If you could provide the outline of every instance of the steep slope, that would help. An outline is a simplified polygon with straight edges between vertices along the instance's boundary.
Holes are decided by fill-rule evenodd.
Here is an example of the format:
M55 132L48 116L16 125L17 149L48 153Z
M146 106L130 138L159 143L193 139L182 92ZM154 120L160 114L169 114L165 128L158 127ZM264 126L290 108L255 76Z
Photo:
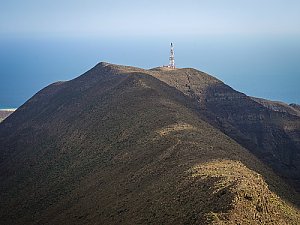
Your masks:
M275 170L279 174L287 180L300 192L300 120L296 108L286 106L284 111L282 103L279 111L278 109L278 103L266 104L266 101L251 98L242 93L236 91L215 78L209 75L194 69L184 69L170 70L163 68L156 68L152 70L154 76L172 86L198 101L204 119L225 133L252 152Z
M267 108L273 111L275 111L289 114L294 115L300 117L300 112L297 108L295 104L291 104L289 105L283 102L273 101L267 100L265 99L252 97L251 99L257 102Z
M22 106L0 125L0 220L6 224L164 224L253 223L296 224L300 222L299 210L287 201L294 199L296 204L300 197L259 160L232 139L203 120L203 111L197 101L178 90L153 77L153 72L130 67L125 67L101 63L83 75L71 81L55 83L42 90Z

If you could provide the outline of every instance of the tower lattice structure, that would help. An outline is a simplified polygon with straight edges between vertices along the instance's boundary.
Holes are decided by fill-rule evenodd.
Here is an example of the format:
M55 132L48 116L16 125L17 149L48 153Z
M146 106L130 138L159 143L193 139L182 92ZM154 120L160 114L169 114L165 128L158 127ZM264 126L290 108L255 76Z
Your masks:
M169 66L167 67L174 69L175 69L175 65L174 50L173 43L171 43L170 53L169 62Z

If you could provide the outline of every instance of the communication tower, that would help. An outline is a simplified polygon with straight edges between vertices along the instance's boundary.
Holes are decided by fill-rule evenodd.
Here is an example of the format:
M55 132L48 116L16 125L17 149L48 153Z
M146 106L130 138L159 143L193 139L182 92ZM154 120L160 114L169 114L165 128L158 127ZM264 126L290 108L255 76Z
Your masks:
M170 53L169 62L169 66L168 67L173 69L177 68L175 66L174 51L173 43L171 43Z

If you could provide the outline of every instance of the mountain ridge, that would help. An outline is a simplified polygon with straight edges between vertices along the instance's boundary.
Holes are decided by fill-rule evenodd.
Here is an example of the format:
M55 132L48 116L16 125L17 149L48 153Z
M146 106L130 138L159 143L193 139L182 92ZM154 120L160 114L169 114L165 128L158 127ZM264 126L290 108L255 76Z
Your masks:
M3 201L0 206L0 219L8 224L59 224L63 223L76 224L88 223L123 224L143 224L147 223L164 224L211 224L257 222L291 224L299 222L299 209L293 204L298 204L299 195L255 156L220 129L214 115L210 117L207 105L198 104L205 102L205 95L212 84L223 85L221 81L201 72L197 78L197 71L192 69L169 70L165 68L149 70L100 63L84 74L70 81L50 85L36 94L0 125L0 196ZM190 87L179 77L183 72L182 79L190 79ZM200 79L201 85L195 85Z

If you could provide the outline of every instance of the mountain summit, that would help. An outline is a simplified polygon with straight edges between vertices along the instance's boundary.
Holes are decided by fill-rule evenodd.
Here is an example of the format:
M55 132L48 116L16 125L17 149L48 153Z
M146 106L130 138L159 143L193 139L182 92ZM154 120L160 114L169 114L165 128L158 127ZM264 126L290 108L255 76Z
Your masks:
M146 70L138 68L104 63L100 63L88 72L70 81L51 84L36 94L0 124L0 220L5 224L222 224L260 223L265 224L299 224L299 192L299 176L300 160L299 135L300 119L297 115L274 110L263 103L236 91L212 76L191 68L181 69L157 68Z

